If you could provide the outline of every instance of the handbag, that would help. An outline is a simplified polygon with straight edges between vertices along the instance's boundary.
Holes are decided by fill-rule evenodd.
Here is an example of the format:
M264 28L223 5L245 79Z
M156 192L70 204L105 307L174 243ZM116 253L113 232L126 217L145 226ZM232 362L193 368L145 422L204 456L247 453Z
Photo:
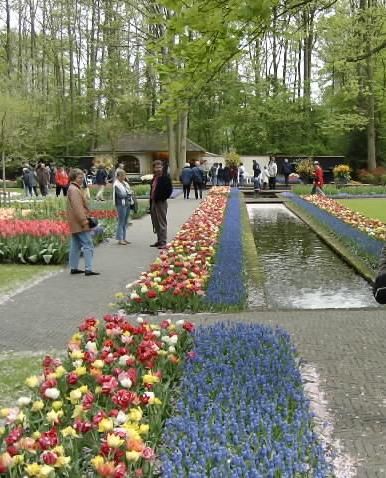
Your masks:
M89 216L88 218L87 216L88 224L89 228L92 229L96 227L97 227L98 223L98 220L95 218L91 216Z
M130 209L135 213L139 212L138 211L138 201L135 195L133 194L132 193L130 200Z

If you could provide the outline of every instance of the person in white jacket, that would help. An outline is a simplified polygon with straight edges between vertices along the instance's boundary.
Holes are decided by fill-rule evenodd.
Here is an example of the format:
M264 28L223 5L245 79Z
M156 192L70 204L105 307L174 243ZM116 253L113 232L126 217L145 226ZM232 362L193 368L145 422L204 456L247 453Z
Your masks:
M269 175L267 166L264 166L258 178L258 181L259 179L261 189L266 189L269 183Z
M275 159L276 158L271 158L268 165L269 183L269 188L273 190L275 189L276 183L277 169L277 165Z

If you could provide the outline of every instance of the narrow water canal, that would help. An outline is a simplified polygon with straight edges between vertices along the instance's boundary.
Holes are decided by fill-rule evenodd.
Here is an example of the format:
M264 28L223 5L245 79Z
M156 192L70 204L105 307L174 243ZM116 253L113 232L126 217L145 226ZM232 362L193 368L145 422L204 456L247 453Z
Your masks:
M248 205L248 210L258 254L262 265L265 281L264 290L254 290L251 295L255 297L249 305L255 306L264 305L270 308L298 308L303 309L326 308L347 308L376 307L377 305L373 298L370 285L340 258L304 223L283 205L268 204L266 205Z

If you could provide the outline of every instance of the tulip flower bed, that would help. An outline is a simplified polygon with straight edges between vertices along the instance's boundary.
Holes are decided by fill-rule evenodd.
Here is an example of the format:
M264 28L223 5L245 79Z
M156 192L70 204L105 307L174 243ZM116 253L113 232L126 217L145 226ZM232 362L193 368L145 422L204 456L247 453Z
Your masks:
M379 258L384 243L362 231L352 225L345 222L331 213L318 207L310 202L290 193L283 193L283 195L291 199L291 201L300 207L306 212L315 218L319 222L326 227L335 235L340 239L347 243L354 252L363 255L364 259L368 257L371 263L375 265Z
M123 294L117 294L119 301L118 305L128 311L145 311L154 312L160 310L168 310L183 311L188 309L195 311L203 308L202 298L205 294L205 287L211 270L215 255L215 249L223 220L228 199L229 187L213 188L207 197L199 206L185 224L181 228L175 238L152 264L149 272L142 273L140 279L126 287L131 290L127 299Z
M214 306L241 306L246 300L243 262L243 253L240 200L240 191L236 189L232 189L230 194L223 227L213 267L206 292L205 302Z
M9 220L5 219L0 221L0 263L29 263L58 264L67 261L70 231L67 222L50 220L27 220L17 219ZM98 230L94 236L94 242L100 242L103 238L103 230Z
M368 218L344 206L335 200L326 197L315 195L310 195L303 198L325 211L340 219L346 223L375 238L382 241L386 241L386 224L381 221Z
M181 393L175 416L167 420L163 434L162 473L163 478L186 477L260 478L267 477L320 477L332 476L324 452L313 430L312 418L304 392L300 373L295 363L294 351L287 333L278 329L274 330L264 326L242 324L232 325L217 324L199 330L195 335L195 359L185 363L183 379L180 387Z
M3 425L0 429L0 475L7 477L104 477L121 478L139 476L151 477L157 468L154 448L158 445L164 420L170 413L170 395L182 369L180 364L189 353L192 343L190 332L194 329L192 323L181 321L174 325L168 320L163 321L160 326L148 324L139 319L137 325L132 325L121 316L104 316L105 326L100 325L95 318L86 318L79 328L79 332L72 337L68 346L68 359L64 361L47 356L43 362L43 374L28 377L26 383L30 390L29 395L19 398L17 407L2 409L0 413Z
M42 220L15 220L0 220L0 262L23 263L36 263L55 264L65 262L68 252L68 244L69 228L67 223L62 221Z

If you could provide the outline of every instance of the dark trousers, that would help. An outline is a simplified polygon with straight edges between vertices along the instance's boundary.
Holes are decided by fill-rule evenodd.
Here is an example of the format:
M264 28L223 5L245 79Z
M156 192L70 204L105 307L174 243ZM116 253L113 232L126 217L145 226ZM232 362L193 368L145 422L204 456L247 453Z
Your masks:
M198 199L198 198L202 199L202 184L201 182L197 182L193 181L193 183L195 194L195 198Z
M184 183L183 186L184 199L189 199L189 197L191 186L190 184L185 185Z
M63 190L63 196L67 196L67 191L68 187L66 186L64 186L56 185L56 196L58 197L60 194L61 190Z
M157 235L157 241L158 245L165 245L167 241L167 209L168 207L167 200L163 201L151 201L151 217L154 231Z
M276 185L276 177L270 177L269 180L269 189L274 190Z
M285 186L289 186L289 174L285 174L284 176L285 180Z
M33 191L35 194L35 196L38 196L37 186L28 186L28 188L30 196L33 196Z
M39 184L39 186L42 196L46 196L48 193L48 185L44 184Z

